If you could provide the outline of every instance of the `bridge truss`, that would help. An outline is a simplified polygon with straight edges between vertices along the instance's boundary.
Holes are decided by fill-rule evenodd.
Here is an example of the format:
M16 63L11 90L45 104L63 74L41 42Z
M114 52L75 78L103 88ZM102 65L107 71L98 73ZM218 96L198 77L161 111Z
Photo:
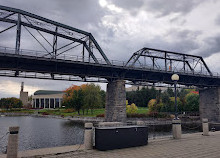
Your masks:
M165 71L165 72L170 71L168 72L184 73L191 74L204 75L213 76L212 72L210 70L206 64L202 57L198 56L167 51L149 48L142 48L142 49L134 53L133 54L126 64L126 66L131 67L137 67L150 68L154 70Z
M180 77L179 85L206 87L220 86L220 79L212 73L204 61L202 57L191 55L167 51L148 48L144 48L134 53L127 62L109 60L91 33L62 24L21 10L2 6L0 6L0 40L1 44L4 44L4 47L0 46L0 76L31 78L89 82L96 82L107 83L111 80L121 79L126 81L127 84L142 85L146 86L157 85L163 85L172 84L171 77L172 73L178 73ZM28 45L29 39L26 39L27 33L37 44L29 43L34 48L38 49L36 50L25 49L21 47ZM3 38L15 35L15 43L8 43L7 38ZM4 36L4 35L7 31L10 35ZM38 48L41 48L40 52Z
M59 23L22 10L7 7L3 6L0 6L0 21L2 22L1 26L5 26L5 28L0 31L0 35L1 34L14 28L16 28L15 36L16 36L15 54L21 54L21 49L22 33L27 34L27 32L46 53L42 54L42 57L58 59L64 57L62 56L74 55L73 50L75 50L82 55L81 61L84 62L100 63L101 62L107 64L111 64L107 57L91 33Z

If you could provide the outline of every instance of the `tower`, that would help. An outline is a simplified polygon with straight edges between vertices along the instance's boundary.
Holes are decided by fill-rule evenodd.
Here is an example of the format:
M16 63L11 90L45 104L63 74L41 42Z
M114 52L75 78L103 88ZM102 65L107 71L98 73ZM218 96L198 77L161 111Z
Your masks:
M21 92L23 92L24 88L24 82L22 82L21 85Z
M23 103L23 107L27 107L28 103L28 92L24 92L24 82L22 82L21 85L20 98L20 99L22 102Z

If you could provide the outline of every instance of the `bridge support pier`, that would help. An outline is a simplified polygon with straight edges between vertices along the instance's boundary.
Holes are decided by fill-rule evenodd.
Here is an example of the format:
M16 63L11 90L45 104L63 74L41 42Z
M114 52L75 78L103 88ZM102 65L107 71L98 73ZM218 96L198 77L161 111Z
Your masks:
M216 87L218 88L210 88L204 89L199 91L200 97L199 102L200 100L200 108L199 106L200 113L200 117L202 121L202 118L206 118L211 122L220 122L220 87Z
M110 122L126 122L126 98L125 85L125 81L121 80L115 80L113 81L109 81L109 83L107 85L106 101L105 114L105 121Z

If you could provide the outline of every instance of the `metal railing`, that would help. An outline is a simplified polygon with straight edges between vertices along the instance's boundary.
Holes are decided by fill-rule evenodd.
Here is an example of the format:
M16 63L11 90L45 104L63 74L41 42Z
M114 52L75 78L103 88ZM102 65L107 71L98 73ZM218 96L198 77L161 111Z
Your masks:
M52 59L69 61L80 62L88 63L97 64L92 58L74 55L72 55L62 54L55 57L48 53L43 51L30 50L24 49L20 49L19 54L17 55L24 56L29 56L39 58L43 58ZM144 65L140 63L135 63L132 67L128 66L126 66L126 62L124 61L114 60L110 60L111 65L114 66L118 66L122 67L133 68L137 69L154 71L165 72L169 72L176 73L193 75L197 76L209 76L211 75L207 72L195 71L193 72L188 70L182 71L184 70L176 70L176 69L172 71L170 70L166 70L165 67L158 67L160 68L152 67L154 66L148 64ZM15 48L5 47L0 46L0 53L7 54L15 54ZM104 59L98 58L97 57L98 63L98 64L103 65L107 65L107 64ZM216 72L214 72L212 77L216 78L220 78L220 74Z

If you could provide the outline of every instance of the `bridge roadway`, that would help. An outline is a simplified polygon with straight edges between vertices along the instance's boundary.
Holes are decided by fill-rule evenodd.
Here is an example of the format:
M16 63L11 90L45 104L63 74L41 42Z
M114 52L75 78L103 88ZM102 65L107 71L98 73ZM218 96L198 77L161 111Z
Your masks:
M171 71L158 70L147 68L129 67L129 66L113 64L112 65L95 63L84 62L76 60L65 59L54 59L36 56L13 54L5 52L0 49L0 70L10 70L20 72L32 72L53 74L64 75L71 75L83 77L93 77L104 78L108 80L117 80L117 79L130 81L134 83L143 82L157 83L158 82L169 84L173 83L171 80L171 75L175 72ZM187 73L181 72L177 72L180 77L179 84L188 86L192 86L192 85L200 87L215 87L220 86L220 78L213 76L198 74ZM52 74L50 79L59 80L59 78L53 78ZM19 73L14 75L15 77L19 77ZM41 78L36 76L32 76L35 78Z

